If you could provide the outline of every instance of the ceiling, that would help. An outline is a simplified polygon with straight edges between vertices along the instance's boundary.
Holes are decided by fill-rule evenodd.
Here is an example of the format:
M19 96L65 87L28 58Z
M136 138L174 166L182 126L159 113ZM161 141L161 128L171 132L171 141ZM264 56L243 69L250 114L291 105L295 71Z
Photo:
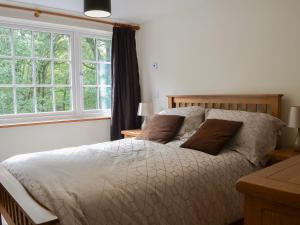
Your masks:
M201 0L112 0L112 15L111 19L121 21L141 24L162 16L167 15L178 12L180 10L186 10L187 7L192 8L194 3L195 4ZM16 0L12 1L4 1L9 2L34 5L35 6L60 9L76 12L83 12L83 0L65 0L61 1L45 0Z

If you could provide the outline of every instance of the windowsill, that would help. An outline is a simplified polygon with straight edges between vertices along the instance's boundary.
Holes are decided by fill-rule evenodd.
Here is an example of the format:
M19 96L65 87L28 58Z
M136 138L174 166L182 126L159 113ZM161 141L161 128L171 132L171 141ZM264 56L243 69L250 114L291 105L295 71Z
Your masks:
M12 128L16 127L33 126L41 125L58 124L67 123L84 122L95 121L106 120L110 120L111 118L112 117L107 117L101 116L103 117L90 117L82 118L68 119L52 120L44 121L26 122L16 123L6 124L2 124L1 123L0 128Z

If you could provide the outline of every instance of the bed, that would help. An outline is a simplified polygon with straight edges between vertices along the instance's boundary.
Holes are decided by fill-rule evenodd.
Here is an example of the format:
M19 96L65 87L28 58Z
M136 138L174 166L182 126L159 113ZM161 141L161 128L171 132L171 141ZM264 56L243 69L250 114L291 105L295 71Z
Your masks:
M76 224L157 224L170 224L174 225L191 224L213 225L218 224L229 224L241 218L242 197L236 192L234 184L238 178L258 169L238 153L226 151L216 157L192 150L182 150L179 146L181 141L176 141L163 145L147 141L131 139L126 139L120 141L40 153L28 154L14 157L0 166L0 211L9 225L42 225L59 224L63 225ZM282 95L220 95L168 96L168 108L182 107L200 105L206 108L215 108L267 113L275 117L280 117L281 101Z

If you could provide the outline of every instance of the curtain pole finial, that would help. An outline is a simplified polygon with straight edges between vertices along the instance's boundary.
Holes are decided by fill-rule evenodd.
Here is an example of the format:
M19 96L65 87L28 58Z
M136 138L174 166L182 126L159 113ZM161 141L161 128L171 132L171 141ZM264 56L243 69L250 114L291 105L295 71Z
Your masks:
M36 18L40 17L40 16L42 12L40 10L36 10L34 13L34 15Z

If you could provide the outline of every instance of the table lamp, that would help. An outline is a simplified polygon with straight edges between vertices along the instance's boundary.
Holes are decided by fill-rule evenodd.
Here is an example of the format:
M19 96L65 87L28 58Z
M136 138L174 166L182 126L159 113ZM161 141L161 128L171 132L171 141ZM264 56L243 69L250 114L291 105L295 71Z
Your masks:
M297 128L297 135L294 144L294 148L296 151L300 151L300 106L294 106L290 108L290 112L289 117L288 127L293 128Z
M143 116L144 118L144 120L142 125L142 129L144 129L148 122L149 122L150 118L153 113L153 105L150 103L139 103L138 114L138 116Z

